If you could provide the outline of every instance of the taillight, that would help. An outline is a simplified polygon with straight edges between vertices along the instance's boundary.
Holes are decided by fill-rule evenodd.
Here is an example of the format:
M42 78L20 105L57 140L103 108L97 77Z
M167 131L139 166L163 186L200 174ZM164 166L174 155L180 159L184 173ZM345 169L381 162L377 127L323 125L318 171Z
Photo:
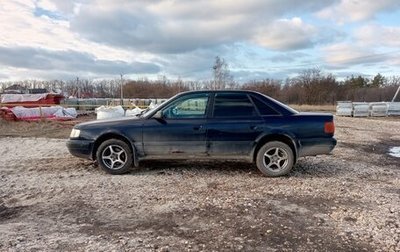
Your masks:
M335 130L335 126L333 121L329 122L325 122L324 127L324 132L328 134L334 134Z

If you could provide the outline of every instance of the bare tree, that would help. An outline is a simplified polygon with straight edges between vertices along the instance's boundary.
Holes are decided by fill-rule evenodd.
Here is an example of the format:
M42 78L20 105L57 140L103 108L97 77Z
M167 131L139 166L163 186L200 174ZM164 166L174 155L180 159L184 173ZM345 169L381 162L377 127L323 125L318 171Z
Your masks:
M234 82L233 77L230 73L229 67L227 63L226 63L224 59L217 56L215 60L215 62L213 66L213 79L214 77L212 84L210 88L213 89L221 89L232 88L236 87Z

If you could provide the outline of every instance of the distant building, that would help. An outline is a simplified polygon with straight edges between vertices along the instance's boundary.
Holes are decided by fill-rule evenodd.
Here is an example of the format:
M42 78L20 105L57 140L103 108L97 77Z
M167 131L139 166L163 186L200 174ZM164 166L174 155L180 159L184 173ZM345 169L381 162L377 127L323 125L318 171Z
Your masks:
M29 94L37 94L48 93L47 89L38 88L36 89L30 89L28 90Z
M6 94L37 94L48 93L48 90L43 88L40 88L28 89L20 85L16 84L15 84L3 89L3 93Z
M12 85L6 88L4 88L3 93L6 94L23 94L28 93L28 90L24 87L20 85L16 84Z

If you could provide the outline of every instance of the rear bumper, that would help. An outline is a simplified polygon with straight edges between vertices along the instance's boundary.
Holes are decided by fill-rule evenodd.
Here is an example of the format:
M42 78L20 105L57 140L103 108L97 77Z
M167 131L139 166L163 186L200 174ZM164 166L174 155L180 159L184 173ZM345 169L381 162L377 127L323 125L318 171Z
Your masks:
M70 153L75 156L87 159L92 159L92 153L94 142L90 140L73 140L71 139L67 141L67 147Z
M309 139L301 140L300 143L299 153L299 157L310 156L312 156L324 154L328 154L333 150L337 143L337 140L334 138L312 138L314 139Z

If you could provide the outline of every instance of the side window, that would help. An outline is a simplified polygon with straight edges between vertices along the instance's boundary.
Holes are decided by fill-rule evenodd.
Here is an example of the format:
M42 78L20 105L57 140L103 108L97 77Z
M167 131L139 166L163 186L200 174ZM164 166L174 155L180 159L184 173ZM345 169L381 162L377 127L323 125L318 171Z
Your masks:
M279 113L273 109L261 100L258 98L254 96L251 96L253 101L261 115L279 115Z
M230 93L232 94L217 93L214 100L214 105L213 116L216 117L253 117L258 115L256 110L253 104L250 100L246 94L240 94Z
M163 110L163 117L173 119L180 118L205 118L206 114L206 110L209 97L209 94L199 94L197 95L193 95L189 97L184 97L178 100Z

